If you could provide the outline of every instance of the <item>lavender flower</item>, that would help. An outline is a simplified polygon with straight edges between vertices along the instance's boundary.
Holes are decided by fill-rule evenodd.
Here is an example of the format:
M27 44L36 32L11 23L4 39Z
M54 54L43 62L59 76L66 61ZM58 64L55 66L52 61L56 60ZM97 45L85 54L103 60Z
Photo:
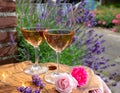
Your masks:
M117 64L111 64L112 67L116 65Z
M101 45L105 43L105 40L102 39L103 35L94 34L94 30L90 29L88 32L87 30L85 34L82 34L85 36L82 36L82 38L87 37L89 37L83 40L85 41L82 41L83 44L86 48L86 52L84 56L83 55L84 58L82 60L83 65L87 66L91 68L100 72L101 71L107 68L109 66L105 64L109 61L109 60L103 57L98 56L103 53L105 50L105 46L103 46Z
M27 60L30 60L30 54L28 52L27 56Z
M38 18L38 20L45 20L43 19L47 18L48 14L47 10L44 10Z
M13 46L15 42L14 39L13 34L10 33L10 41Z
M56 3L59 4L60 4L61 0L56 0Z
M32 87L18 87L17 90L22 93L32 93Z
M64 17L66 16L67 12L66 10L62 9L61 8L58 12L58 15Z
M18 6L20 5L21 1L22 0L17 0Z
M41 89L45 87L45 85L39 77L38 75L32 75L32 80L33 84L37 85L36 86L41 88Z
M115 83L112 83L112 86L117 86L117 83L113 82Z
M89 11L88 9L84 8L86 4L85 0L82 0L80 4L79 2L76 7L76 4L73 8L75 12L74 16L75 14L75 19L77 24L82 24L87 27L92 27L96 25L95 18L94 19L94 14Z
M25 88L26 87L21 86L23 87L19 87L16 89L20 92L24 92Z
M22 86L23 87L18 87L17 90L22 93L40 93L41 91L45 86L45 85L39 77L38 75L32 75L32 80L33 84L35 84L37 88L32 88L31 86L29 87L24 87Z
M70 27L71 25L72 20L70 19L69 18L66 24L67 27Z
M23 93L32 93L32 87L26 87Z
M40 93L42 91L39 89L37 89L33 92L36 93Z
M40 31L40 25L41 27L40 23L37 23L36 27L38 32L39 29Z

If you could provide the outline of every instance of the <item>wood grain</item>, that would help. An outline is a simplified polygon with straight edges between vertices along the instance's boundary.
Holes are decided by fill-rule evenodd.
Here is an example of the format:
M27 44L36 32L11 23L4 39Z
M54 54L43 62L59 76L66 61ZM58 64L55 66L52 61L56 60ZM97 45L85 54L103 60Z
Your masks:
M31 62L26 61L24 62L16 63L4 65L0 66L0 93L18 93L16 89L17 87L22 85L23 83L27 86L30 86L31 84L31 75L26 74L24 73L24 69L32 64ZM44 76L46 74L42 74L41 76L40 74L40 77L46 85L45 89L46 88L48 92L46 92L44 89L42 93L58 93L55 89L55 86L46 82L45 83ZM87 72L88 72L88 79L89 77L88 82L88 84L85 85L88 87L89 85L90 87L89 82L90 82L92 77L94 76L94 72L89 68L85 67ZM60 70L68 73L72 70L72 67L64 65L60 65ZM84 91L82 90L86 88L79 88L75 90L74 89L72 93L84 93L86 92L82 92ZM56 66L58 64L52 63L44 63L46 64L42 64L40 65L49 66L54 66L52 65ZM3 75L4 73L4 77Z

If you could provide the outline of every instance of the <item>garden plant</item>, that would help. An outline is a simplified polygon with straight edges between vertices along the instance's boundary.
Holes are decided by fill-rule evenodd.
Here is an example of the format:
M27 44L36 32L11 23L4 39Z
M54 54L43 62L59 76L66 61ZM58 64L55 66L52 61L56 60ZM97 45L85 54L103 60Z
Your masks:
M116 24L113 22L114 19L117 20L119 19L115 17L118 15L119 15L120 11L120 8L118 7L116 6L118 5L103 5L99 6L96 8L97 9L92 12L95 14L95 18L97 23L97 25L95 26L100 27L106 28L111 30L111 28L113 32L119 32L118 24ZM117 25L117 27L115 26Z
M116 26L113 27L112 31L116 32L120 32L120 13L115 16L115 19L112 20L112 23Z

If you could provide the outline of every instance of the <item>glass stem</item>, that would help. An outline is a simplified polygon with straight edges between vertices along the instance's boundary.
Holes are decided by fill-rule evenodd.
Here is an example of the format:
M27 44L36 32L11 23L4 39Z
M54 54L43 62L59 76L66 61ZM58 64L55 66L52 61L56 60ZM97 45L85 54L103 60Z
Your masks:
M57 74L59 74L59 69L60 57L60 52L56 52L57 56Z
M35 51L35 66L39 65L38 64L38 58L39 60L38 53L38 47L34 47Z

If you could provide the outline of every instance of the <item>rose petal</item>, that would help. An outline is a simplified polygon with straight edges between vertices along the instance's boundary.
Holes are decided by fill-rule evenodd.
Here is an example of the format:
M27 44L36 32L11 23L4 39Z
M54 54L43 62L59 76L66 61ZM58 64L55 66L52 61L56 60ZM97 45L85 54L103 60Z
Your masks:
M88 75L87 74L86 70L84 69L86 68L79 66L81 67L74 67L71 73L71 74L78 82L78 86L82 86L86 84Z
M70 75L66 73L64 73L62 74L57 77L55 82L56 90L60 92L61 93L70 93L74 87L75 88L76 88L78 83L77 82L75 78Z

